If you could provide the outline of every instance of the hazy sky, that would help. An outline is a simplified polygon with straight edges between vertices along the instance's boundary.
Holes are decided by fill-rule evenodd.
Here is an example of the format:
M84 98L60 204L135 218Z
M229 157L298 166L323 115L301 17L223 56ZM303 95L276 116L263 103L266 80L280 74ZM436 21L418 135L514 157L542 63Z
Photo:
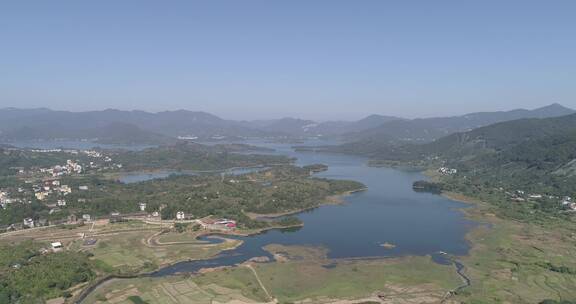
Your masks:
M45 107L74 111L110 108L151 110L183 109L208 111L226 118L255 118L293 116L316 119L357 118L372 113L398 115L407 117L451 115L475 111L538 107L555 101L576 109L576 1L502 1L429 1L364 1L309 0L272 1L229 0L187 1L102 0L94 1L0 1L0 107Z

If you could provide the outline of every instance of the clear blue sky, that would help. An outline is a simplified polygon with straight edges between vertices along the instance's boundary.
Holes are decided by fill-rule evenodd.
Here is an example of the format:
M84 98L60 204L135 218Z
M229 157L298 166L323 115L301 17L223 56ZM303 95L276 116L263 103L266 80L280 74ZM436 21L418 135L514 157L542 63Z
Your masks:
M358 118L366 114L375 113L412 117L459 114L473 111L536 107L555 102L576 108L576 1L487 1L406 1L340 1L332 0L272 1L228 0L189 1L101 0L96 1L19 0L0 2L0 107L44 107L76 111L110 108L151 110L183 109L208 111L226 118L256 118L290 116L319 119L342 118Z

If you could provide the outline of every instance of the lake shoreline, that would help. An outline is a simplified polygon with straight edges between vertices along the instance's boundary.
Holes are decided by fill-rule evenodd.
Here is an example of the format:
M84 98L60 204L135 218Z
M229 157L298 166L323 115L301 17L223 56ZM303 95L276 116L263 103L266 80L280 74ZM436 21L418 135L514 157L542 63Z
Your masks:
M159 265L155 270L130 274L113 274L101 277L81 291L73 302L79 304L83 302L87 297L105 284L113 280L130 279L146 277L152 277L164 269L175 266L180 263L200 261L208 260L216 257L224 252L234 250L244 244L244 240L235 240L238 242L235 246L228 248L222 250L210 257L193 259L184 259ZM238 232L238 231L233 232L227 231L210 230L199 232L194 238L194 240L199 240L203 237L213 237L222 239L226 242L231 240L230 238L226 238L226 236L230 236L249 237L264 233L271 230L280 229L286 229L302 227L304 223L286 226L273 226L264 228L256 229L253 231ZM216 267L209 267L203 268L198 271L199 273L214 270L222 267L221 265ZM184 273L176 273L169 276L176 276L181 275ZM225 266L228 267L235 267L233 266Z
M242 264L245 258L261 256L260 251L247 248L264 248L256 245L277 244L288 245L292 243L315 244L326 240L322 231L328 231L341 238L334 245L330 261L367 261L375 259L383 259L402 262L411 257L431 257L433 263L443 264L443 250L455 256L467 252L468 246L462 237L467 228L459 229L454 218L464 218L457 212L451 210L453 205L447 204L432 205L423 203L429 198L422 194L414 194L410 186L417 174L405 174L397 171L403 170L374 170L364 164L365 158L351 157L340 157L340 154L295 154L290 149L281 150L282 146L277 151L299 161L299 166L321 163L328 163L330 169L319 177L352 180L359 180L369 187L369 192L346 200L345 196L368 189L362 188L330 196L315 202L315 207L268 214L250 214L252 218L276 218L296 214L304 222L297 227L306 225L307 229L294 233L274 232L267 234L266 231L291 228L278 226L246 231L206 231L196 237L212 236L235 239L251 243L240 243L236 246L237 250L231 249L213 262L185 263L193 260L185 258L181 261L162 265L154 271L134 275L145 276L164 270L158 277L195 273L200 269L205 270ZM425 224L430 224L431 230L424 230L423 234L405 235L410 241L403 243L394 238L394 230L386 226L396 222L395 214L397 206L412 216L400 226L407 222L422 223L416 218L421 217ZM429 215L424 209L443 209L441 216L445 224L447 219L453 227L454 233L437 234L433 224L438 220L429 220ZM166 173L167 169L158 169L142 171L125 171L118 174L142 174ZM429 246L420 249L418 241L426 236L439 238ZM98 282L86 295L91 295L94 290L102 290L97 286L115 278L109 278ZM383 233L375 233L380 230L361 230L381 221L383 225L377 225ZM385 242L397 245L397 248L384 248L380 244ZM342 241L361 246L343 247L338 244ZM245 239L233 236L246 237L265 233L265 236ZM330 205L348 205L341 208L319 208ZM397 204L401 202L411 203L413 199L422 204ZM351 230L357 231L357 234L345 234ZM318 217L326 222L313 221ZM198 171L179 170L182 173ZM212 257L194 260L212 260ZM323 209L313 212L306 212L314 209ZM170 268L179 263L183 265ZM347 229L345 224L352 224ZM356 213L348 211L360 211Z
M472 208L461 207L456 209L468 219L478 223L481 225L477 225L468 231L464 236L470 247L467 254L459 257L465 257L470 256L478 240L473 235L484 226L480 224L490 223L488 216L484 214L479 214L480 208L487 203L461 193L455 192L449 192L441 191L439 195L448 199L454 201L470 206ZM425 177L437 182L439 176L435 171L428 169L424 169L420 171Z
M219 169L202 170L194 169L182 169L160 168L120 171L106 174L107 178L115 180L120 180L125 177L129 176L140 175L167 174L169 175L173 174L180 175L195 175L202 174L219 173L223 173L228 171L258 169L264 169L275 166L289 165L290 163L283 164L279 163L275 163L273 164L259 165L243 167L234 167Z
M288 211L275 213L262 213L264 214L249 212L244 212L248 217L254 220L263 219L273 219L290 215L294 215L312 210L325 206L334 205L341 205L347 203L344 198L358 192L366 191L369 188L364 187L359 189L354 190L346 191L340 194L333 195L326 197L322 203L316 206L307 208Z
M122 276L113 275L110 277L105 277L99 280L95 285L88 287L88 293L82 292L82 299L74 302L79 304L91 294L105 284L113 280L122 279L127 279L143 277L152 277L164 269L171 267L184 262L190 262L207 260L217 256L223 252L236 249L245 242L241 240L234 248L225 249L214 255L213 257L200 259L187 259L162 265L155 270L150 272L146 272L132 275ZM298 227L304 227L304 222L298 225L268 227L248 232L207 231L199 233L195 238L208 237L212 236L226 239L226 236L235 236L248 237L264 233L271 230L280 229L286 229ZM368 188L363 188L344 192L333 197L338 197L338 203L334 203L326 202L315 207L302 210L298 210L289 212L272 214L256 214L261 218L264 217L275 218L293 214L297 214L325 206L343 204L347 202L342 198L358 192L364 191ZM385 260L390 262L401 261L414 257L418 257L418 255L406 255L402 256L371 256L359 257L337 258L327 258L327 260L336 262L353 261ZM220 266L201 268L198 273L213 271L223 268L232 267L236 267L241 264L226 266ZM167 275L170 276L181 276L186 272L180 272ZM452 200L459 201L453 198L453 196L444 196ZM426 254L429 258L433 261L432 254ZM472 232L471 230L467 235Z

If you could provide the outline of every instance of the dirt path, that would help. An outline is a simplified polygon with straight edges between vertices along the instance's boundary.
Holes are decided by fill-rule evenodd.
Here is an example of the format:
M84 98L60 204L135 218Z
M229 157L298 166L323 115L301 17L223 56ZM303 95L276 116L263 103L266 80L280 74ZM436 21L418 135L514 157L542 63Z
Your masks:
M173 294L162 284L161 284L157 287L160 289L164 292L164 294L168 295L173 302L176 303L180 303L177 298L175 298Z
M155 233L144 240L143 238L143 242L144 244L149 247L158 247L176 245L189 245L208 246L217 245L221 243L215 244L199 241L197 239L198 235L194 236L192 240L188 241L178 241L162 242L157 238L165 234L163 233L165 232L162 231ZM225 243L226 239L224 239Z
M154 239L154 238L163 234L163 231L160 231L153 234L146 239L145 238L144 244L148 247L154 247L156 246L156 242Z
M273 304L274 303L277 303L277 300L273 297L271 295L264 285L256 271L252 265L248 264L244 265L251 270L254 273L255 277L257 280L263 291L264 291L267 296L268 300L271 300Z

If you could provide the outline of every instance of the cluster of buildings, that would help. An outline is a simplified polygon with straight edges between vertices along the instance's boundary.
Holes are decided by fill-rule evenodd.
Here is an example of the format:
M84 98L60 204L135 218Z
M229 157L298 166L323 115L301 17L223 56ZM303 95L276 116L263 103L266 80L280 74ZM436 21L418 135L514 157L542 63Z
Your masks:
M83 214L79 216L72 214L65 219L57 220L52 220L27 218L23 219L21 224L18 223L7 226L7 230L17 230L29 228L32 228L50 225L71 224L79 224L94 221L95 219L89 214ZM139 216L142 214L130 214L122 215L118 212L111 212L109 216L103 216L98 220L107 220L110 222L119 222L124 221L124 216ZM50 215L55 211L60 211L59 207L63 207L66 206L66 199L58 199L56 203L51 206L55 208L50 209ZM139 203L138 206L141 211L146 211L146 203ZM147 216L159 217L161 215L156 211ZM182 217L185 219L183 212L180 212Z
M228 219L220 219L216 220L211 218L204 218L206 219L199 220L199 224L201 225L203 229L212 230L220 230L222 231L233 230L237 228L237 224L236 221Z
M32 149L29 151L36 153L64 153L75 154L75 155L79 154L77 150L65 149Z
M27 218L23 219L22 224L17 224L19 223L9 225L7 229L7 230L11 231L12 230L18 230L22 229L40 227L59 224L65 224L67 220L62 220L54 222L48 220L44 218L37 219L31 218Z
M112 158L98 151L92 150L76 150L54 149L34 149L30 152L41 153L55 153L60 152L75 155L83 154L90 158L96 159L94 161L90 161L85 164L80 164L78 161L69 159L64 165L56 165L49 168L38 168L30 170L30 174L40 173L41 174L56 177L72 174L80 174L84 172L86 168L93 169L97 169L112 170L122 168L121 164L112 164ZM22 168L14 168L17 169L20 176L28 173Z
M509 196L512 201L519 202L524 202L528 199L527 198L524 191L522 190L517 190L513 192L505 192L505 194Z
M224 218L220 219L214 219L210 217L205 217L207 218L199 219L195 220L196 223L200 225L203 229L210 230L228 231L233 230L237 228L237 222L234 220ZM184 211L178 211L176 214L176 221L190 220L192 217L191 215L187 215ZM155 212L158 216L157 212Z
M62 185L59 180L55 179L53 180L47 180L42 183L32 185L32 189L35 197L37 200L42 202L48 207L50 207L49 214L61 211L61 208L66 207L68 203L65 197L73 192L73 188L68 185ZM24 220L23 226L30 228L37 226L31 219ZM79 186L77 190L88 190L88 186ZM85 198L78 198L79 203L86 202Z
M570 196L565 196L562 198L552 195L544 195L535 193L531 194L527 194L524 190L517 190L512 192L505 192L505 194L509 196L511 201L518 202L524 202L544 199L553 201L556 200L560 200L560 205L562 209L570 211L576 211L576 202L574 202Z
M67 160L66 164L64 165L56 165L49 168L40 168L40 173L50 175L48 176L57 177L73 174L75 173L80 175L83 171L83 167L78 162L71 160Z
M439 173L443 175L450 175L457 174L457 169L453 168L444 167L440 167L438 170Z
M83 214L79 216L72 214L65 219L49 221L45 219L41 219L27 218L23 219L22 223L16 223L11 225L6 228L9 231L53 225L70 224L78 224L96 221L105 221L111 223L125 221L126 219L137 218L145 218L160 217L159 211L155 211L144 216L143 213L121 214L118 212L113 212L108 216L104 216L97 219L93 218L90 214ZM209 230L226 231L231 231L237 229L237 222L234 220L224 218L216 219L209 217L201 219L193 220L191 215L187 215L182 211L178 211L176 214L176 221L190 221L195 222L200 225L203 229ZM139 203L140 210L143 211L146 209L146 203Z
M504 192L510 197L512 201L520 202L524 202L530 200L552 199L557 199L557 197L555 196L547 195L545 196L541 194L526 194L526 192L522 190L517 190L513 192Z
M5 209L7 205L18 202L22 202L22 199L20 198L15 198L11 197L9 192L0 190L0 207L2 207L2 209ZM18 190L21 192L24 190L20 188Z
M109 164L107 165L101 166L95 162L91 160L88 164L89 168L94 169L102 168L103 169L111 169L122 168L122 164L116 164L108 165L112 163L112 159L108 156L104 155L100 152L91 150L84 150L86 151L81 151L88 156L88 157L101 159L104 163L108 163Z
M85 150L65 149L32 149L29 151L36 153L66 153L74 155L84 154L88 156L88 157L97 158L109 158L101 153L101 152L94 150ZM110 160L107 161L111 161L111 158Z
M81 163L78 160L68 159L65 164L60 164L45 168L33 168L15 167L19 175L28 178L25 183L31 185L30 188L26 187L11 188L8 190L0 189L0 207L5 210L9 204L26 202L31 204L33 198L41 202L50 208L49 215L58 212L70 202L66 200L66 196L73 192L73 188L68 185L62 185L60 180L61 176L85 173L86 169L113 169L120 168L123 166L112 163L112 158L96 150L49 149L30 149L29 151L33 153L66 153L72 155L83 155L94 160ZM40 219L26 218L20 223L14 223L6 227L7 230L16 230L24 228L30 228L54 224L54 225L66 223L66 219L50 222L46 219ZM90 189L87 185L81 185L77 187L77 191L86 191ZM90 221L90 215L84 213L82 221ZM85 198L78 198L78 203L83 203L87 201ZM41 178L44 181L34 181ZM72 222L76 222L75 218Z
M6 230L10 231L23 229L47 226L53 224L46 219L40 218L42 219L24 218L21 224L17 224L19 223L9 225Z
M80 219L74 214L72 214L68 216L67 221L68 224L77 224L80 222L88 222L92 221L92 218L90 214L83 214Z
M42 201L47 200L48 196L54 193L59 194L62 196L65 196L72 193L72 188L67 185L61 185L59 180L50 180L45 182L42 184L37 184L32 186L34 193L37 200ZM59 203L58 204L60 206L64 206Z
M105 161L109 162L113 160L109 157L104 155L100 152L92 150L84 150L81 152L85 154L89 157L96 158L104 158L104 162Z

